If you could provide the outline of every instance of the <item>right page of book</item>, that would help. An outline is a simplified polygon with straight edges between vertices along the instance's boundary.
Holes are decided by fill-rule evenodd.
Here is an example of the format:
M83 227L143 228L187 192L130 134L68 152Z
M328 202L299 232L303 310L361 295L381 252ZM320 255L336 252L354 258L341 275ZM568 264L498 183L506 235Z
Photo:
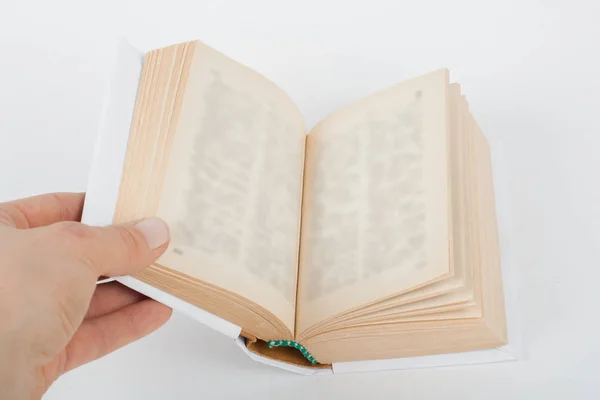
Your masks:
M308 135L306 150L296 328L297 334L322 321L337 314L378 301L443 278L450 273L447 148L448 110L448 71L440 70L408 81L349 105L320 122Z

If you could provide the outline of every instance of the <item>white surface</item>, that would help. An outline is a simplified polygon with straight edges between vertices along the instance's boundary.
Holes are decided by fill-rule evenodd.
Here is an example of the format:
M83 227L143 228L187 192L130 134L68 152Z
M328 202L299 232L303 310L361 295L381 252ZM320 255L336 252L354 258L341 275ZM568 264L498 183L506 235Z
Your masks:
M442 66L449 67L453 78L461 82L477 119L488 136L501 138L509 158L510 206L515 216L511 242L520 271L522 321L527 361L474 366L307 378L257 364L239 352L228 338L178 314L154 335L63 377L50 390L46 399L181 399L225 397L322 398L365 397L375 392L379 398L598 398L597 361L600 356L597 313L600 254L600 215L599 152L600 60L598 49L600 10L595 1L495 1L370 1L366 2L288 1L135 2L108 0L100 2L2 0L0 10L0 201L48 191L85 189L104 91L103 83L116 36L125 34L143 49L197 37L273 79L293 97L311 125L342 104L413 75Z
M333 373L346 373L473 364L519 359L521 355L521 336L519 327L518 288L513 257L510 253L508 232L510 224L510 212L507 201L506 160L501 142L492 146L496 203L502 259L502 271L506 303L507 325L509 344L498 348L459 353L395 359L334 363L330 369L314 369L301 367L267 358L249 352L240 336L240 328L208 312L132 277L126 276L115 278L121 283L169 306L174 310L194 319L234 339L241 349L255 361L305 375L325 375ZM122 39L115 46L116 59L109 75L98 137L95 145L91 171L86 188L86 198L81 222L92 225L106 225L112 222L117 201L128 140L140 78L143 53Z

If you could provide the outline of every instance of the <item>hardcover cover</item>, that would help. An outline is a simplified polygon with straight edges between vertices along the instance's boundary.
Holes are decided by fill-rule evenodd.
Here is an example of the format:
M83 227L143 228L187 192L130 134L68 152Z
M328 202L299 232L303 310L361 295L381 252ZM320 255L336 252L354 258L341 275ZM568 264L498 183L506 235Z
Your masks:
M251 352L247 349L244 338L240 336L241 328L202 309L129 276L114 278L119 282L184 314L230 337L253 360L293 372L306 375L317 375L398 369L420 368L471 364L515 360L521 357L521 335L519 327L518 300L518 288L514 261L511 257L509 238L510 226L504 160L500 141L490 141L491 149L502 265L503 283L505 294L508 340L508 345L492 349L437 355L381 360L334 363L331 369L313 369L266 358ZM144 53L129 45L125 40L121 40L115 57L113 71L107 86L102 117L89 178L82 219L87 225L107 225L112 223L126 151L129 133L142 67Z

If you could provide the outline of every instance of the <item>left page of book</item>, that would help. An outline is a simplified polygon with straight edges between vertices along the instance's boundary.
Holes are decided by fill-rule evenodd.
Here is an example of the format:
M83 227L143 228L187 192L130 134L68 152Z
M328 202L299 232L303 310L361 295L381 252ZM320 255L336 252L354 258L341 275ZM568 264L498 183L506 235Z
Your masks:
M272 312L293 331L294 325L304 151L306 130L301 115L291 100L281 89L261 75L200 42L193 42L186 72L169 84L178 94L166 98L166 102L173 101L178 117L175 126L166 133L169 150L157 157L160 145L148 150L147 158L156 161L138 176L149 175L146 194L155 203L153 211L143 204L138 204L143 213L156 215L166 220L171 229L171 243L164 255L157 261L156 268L164 267L242 296ZM156 71L172 61L164 56L154 62ZM136 182L134 178L124 187L131 192L135 190ZM130 205L130 218L136 215L135 205ZM137 97L152 96L142 90ZM181 102L177 111L177 96ZM161 118L172 118L165 113Z

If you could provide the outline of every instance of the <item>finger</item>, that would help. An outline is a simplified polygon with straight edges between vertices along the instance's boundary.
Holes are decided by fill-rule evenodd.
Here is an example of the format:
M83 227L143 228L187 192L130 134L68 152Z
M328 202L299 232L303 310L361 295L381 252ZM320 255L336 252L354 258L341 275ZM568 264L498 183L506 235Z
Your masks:
M166 306L151 299L146 299L109 314L84 321L72 338L65 350L66 359L64 372L68 371L83 364L93 361L151 333L167 322L171 315L172 310Z
M165 222L157 218L149 218L135 223L109 226L105 227L92 227L77 223L62 223L43 228L39 239L46 239L54 246L68 252L89 266L97 276L116 276L132 274L141 270L156 260L166 250L169 240L169 230Z
M0 225L4 224L10 226L20 229L26 229L49 225L57 222L66 221L80 221L85 195L84 193L54 193L36 196L4 203L0 203Z
M117 282L111 282L102 285L98 285L94 293L85 317L87 319L102 316L113 312L130 305L139 302L147 297Z

